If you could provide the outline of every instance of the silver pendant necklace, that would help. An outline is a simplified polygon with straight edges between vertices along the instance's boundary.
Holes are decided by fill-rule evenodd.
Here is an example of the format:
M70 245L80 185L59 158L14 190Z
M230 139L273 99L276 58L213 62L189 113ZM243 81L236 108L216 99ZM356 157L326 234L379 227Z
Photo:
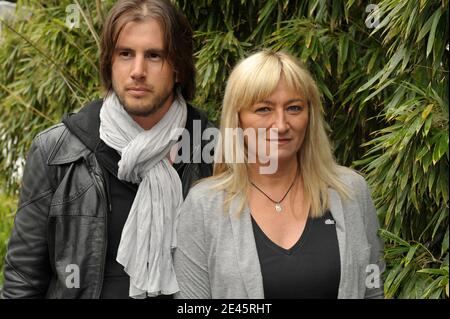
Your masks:
M278 202L276 203L275 204L275 208L277 212L281 212L282 210L281 204Z
M251 184L264 195L273 203L275 204L275 209L277 213L278 213L282 212L282 208L281 204L283 200L284 200L294 184L294 183L296 179L295 177L289 188L283 197L280 201L276 201L274 200L270 197L263 191L257 186L252 182L250 181Z

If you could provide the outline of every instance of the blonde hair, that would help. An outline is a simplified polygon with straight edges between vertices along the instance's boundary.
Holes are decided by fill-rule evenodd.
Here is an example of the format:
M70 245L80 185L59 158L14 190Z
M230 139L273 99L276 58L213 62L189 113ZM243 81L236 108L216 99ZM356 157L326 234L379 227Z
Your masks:
M236 158L236 154L227 154L226 152L237 152L236 147L243 147L241 143L237 142L235 137L225 134L225 128L231 128L235 129L239 127L239 119L238 114L240 110L247 108L269 96L277 86L282 76L289 88L302 93L307 99L309 107L309 120L304 140L297 157L299 172L303 180L305 198L309 199L311 205L310 216L315 217L322 216L328 207L328 187L334 188L344 199L349 197L347 188L338 177L341 167L337 165L333 157L330 143L326 132L320 95L316 83L306 68L293 56L283 52L274 52L265 50L256 53L243 60L236 65L229 77L225 91L221 117L220 134L216 151L216 158L213 175L209 180L215 180L214 189L225 191L224 206L224 211L228 212L232 199L241 196L236 213L240 214L243 210L248 199L247 191L249 182L246 163L227 163L224 158Z

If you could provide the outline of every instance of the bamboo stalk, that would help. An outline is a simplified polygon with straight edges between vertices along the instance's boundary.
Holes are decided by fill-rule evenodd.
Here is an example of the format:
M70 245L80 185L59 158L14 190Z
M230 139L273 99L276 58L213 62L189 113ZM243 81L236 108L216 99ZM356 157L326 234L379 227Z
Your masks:
M55 125L56 121L50 118L40 111L25 101L21 96L17 94L1 83L0 82L0 87L13 97L22 105L33 112L42 117L51 123Z

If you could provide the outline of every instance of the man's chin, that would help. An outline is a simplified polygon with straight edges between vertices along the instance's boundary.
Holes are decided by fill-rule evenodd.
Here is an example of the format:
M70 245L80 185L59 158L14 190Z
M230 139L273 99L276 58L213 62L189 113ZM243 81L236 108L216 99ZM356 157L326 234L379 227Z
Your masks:
M136 116L148 116L156 112L156 108L149 101L145 101L142 99L130 99L126 98L124 102L126 103L122 103L125 110L129 115Z
M169 94L165 99L161 99L156 96L152 96L138 97L132 96L126 92L124 95L119 95L119 99L127 113L132 116L142 117L146 117L157 113L160 109L164 107L164 104L170 96Z
M128 108L130 107L125 107L126 112L130 115L133 116L142 117L146 117L154 114L158 110L153 107L145 107L147 108L141 107L134 107Z

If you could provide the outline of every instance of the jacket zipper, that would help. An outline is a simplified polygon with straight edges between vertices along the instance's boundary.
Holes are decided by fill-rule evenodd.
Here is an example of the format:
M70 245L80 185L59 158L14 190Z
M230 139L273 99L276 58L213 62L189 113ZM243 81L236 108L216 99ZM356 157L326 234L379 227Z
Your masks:
M95 173L93 169L89 165L89 172L91 173L95 186L99 193L101 198L101 206L104 210L105 221L104 226L105 224L105 230L103 233L103 239L104 241L102 259L103 257L103 261L101 266L101 270L99 276L99 284L95 298L100 299L101 291L103 286L104 274L104 269L106 261L107 239L107 227L108 211L110 204L105 193L104 187L100 186L98 182L97 175L101 180L102 185L105 186L105 181L101 175ZM106 204L106 208L102 207Z

